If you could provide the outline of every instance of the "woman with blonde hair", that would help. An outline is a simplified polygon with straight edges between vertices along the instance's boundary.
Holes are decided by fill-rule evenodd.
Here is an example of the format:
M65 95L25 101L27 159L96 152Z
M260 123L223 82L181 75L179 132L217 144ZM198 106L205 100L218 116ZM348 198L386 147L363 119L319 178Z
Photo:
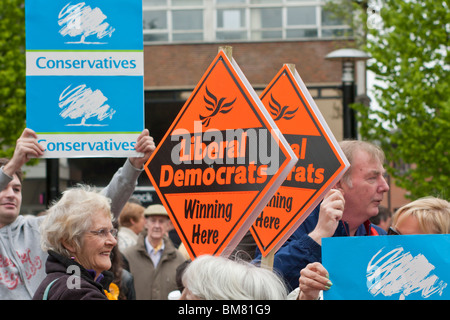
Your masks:
M112 273L108 271L111 267L110 253L116 244L117 229L113 228L112 222L113 216L111 212L110 199L92 190L86 186L79 186L64 192L62 198L51 207L40 227L41 233L41 248L49 253L46 263L46 271L47 275L38 288L33 298L35 300L80 300L107 299L105 291L113 279Z
M403 206L397 210L393 217L392 226L389 230L388 235L394 235L421 234L450 234L450 204L448 201L434 197L424 197Z

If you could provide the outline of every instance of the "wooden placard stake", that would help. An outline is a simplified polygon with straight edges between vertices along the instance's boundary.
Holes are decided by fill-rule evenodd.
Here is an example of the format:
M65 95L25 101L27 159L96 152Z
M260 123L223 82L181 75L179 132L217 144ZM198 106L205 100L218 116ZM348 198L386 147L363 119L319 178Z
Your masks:
M261 267L263 267L270 270L273 270L274 258L274 256L276 251L275 250L271 250L265 257L263 256L262 255L261 262Z
M220 46L218 51L223 50L225 54L228 58L229 59L231 60L232 58L232 46Z

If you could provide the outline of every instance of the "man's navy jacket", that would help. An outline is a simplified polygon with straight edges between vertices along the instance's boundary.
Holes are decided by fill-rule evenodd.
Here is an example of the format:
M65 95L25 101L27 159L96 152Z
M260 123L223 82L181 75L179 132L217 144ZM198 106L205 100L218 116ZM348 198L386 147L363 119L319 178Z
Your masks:
M313 231L318 221L320 207L320 203L275 254L273 269L283 277L290 290L297 288L299 284L300 271L305 268L307 264L315 262L321 262L321 246L307 235ZM381 228L367 221L358 227L355 236L378 235L386 235L386 232ZM333 237L347 236L349 235L347 223L340 220ZM261 260L261 253L257 247L256 255L254 262Z

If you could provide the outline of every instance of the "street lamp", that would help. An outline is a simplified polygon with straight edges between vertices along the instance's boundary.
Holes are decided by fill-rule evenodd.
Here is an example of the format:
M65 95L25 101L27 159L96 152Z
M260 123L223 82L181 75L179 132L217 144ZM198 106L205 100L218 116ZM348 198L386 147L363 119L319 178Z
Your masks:
M355 95L354 66L356 61L365 60L371 58L368 54L360 50L349 48L339 49L331 52L324 58L331 60L342 62L342 80L343 102L343 139L357 139L357 125L354 110L349 107L350 104L354 103L355 99Z

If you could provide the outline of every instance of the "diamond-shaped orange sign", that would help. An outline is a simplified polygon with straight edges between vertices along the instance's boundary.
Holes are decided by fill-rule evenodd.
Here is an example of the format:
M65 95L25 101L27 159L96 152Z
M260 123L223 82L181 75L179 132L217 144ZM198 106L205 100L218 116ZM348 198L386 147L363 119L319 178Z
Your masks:
M346 171L349 166L348 162L296 70L285 64L263 92L260 97L275 122L296 154L299 159L281 186L267 204L250 229L255 240L264 257L272 250L276 251L292 234Z
M264 106L233 59L229 59L222 49L207 70L176 118L163 139L147 163L145 169L160 198L165 206L174 225L192 259L202 254L229 255L289 173L297 159L286 140L280 133Z

